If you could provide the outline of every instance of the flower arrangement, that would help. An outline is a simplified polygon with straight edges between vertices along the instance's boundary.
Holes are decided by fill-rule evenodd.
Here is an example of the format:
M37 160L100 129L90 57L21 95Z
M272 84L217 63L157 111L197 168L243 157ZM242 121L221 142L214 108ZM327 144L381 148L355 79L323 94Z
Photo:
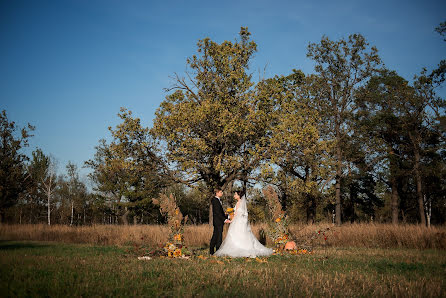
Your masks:
M290 251L290 254L295 255L299 255L310 254L313 252L307 249L302 249L302 248L300 249L295 249Z
M263 193L267 203L270 214L272 217L272 222L269 222L267 232L268 236L274 241L276 247L275 251L280 252L284 250L286 244L291 241L289 232L288 227L289 224L288 217L283 210L277 194L272 186L269 186L263 189Z
M161 194L159 199L152 199L153 204L160 206L160 211L162 215L167 215L168 226L170 227L170 231L167 244L163 247L167 257L174 258L184 257L190 255L190 252L184 244L184 226L187 220L187 216L184 218L180 210L177 206L176 201L173 195L168 196L163 194Z
M228 208L227 207L226 212L229 216L231 220L233 219L234 215L234 208Z

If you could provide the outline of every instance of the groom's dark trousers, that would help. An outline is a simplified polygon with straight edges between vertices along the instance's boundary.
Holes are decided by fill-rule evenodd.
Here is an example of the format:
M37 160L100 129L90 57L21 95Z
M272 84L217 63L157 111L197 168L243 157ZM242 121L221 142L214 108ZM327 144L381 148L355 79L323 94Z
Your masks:
M222 206L218 198L214 196L211 200L213 219L213 234L210 243L210 255L214 255L215 249L218 250L221 245L222 241L222 237L224 222L227 219Z

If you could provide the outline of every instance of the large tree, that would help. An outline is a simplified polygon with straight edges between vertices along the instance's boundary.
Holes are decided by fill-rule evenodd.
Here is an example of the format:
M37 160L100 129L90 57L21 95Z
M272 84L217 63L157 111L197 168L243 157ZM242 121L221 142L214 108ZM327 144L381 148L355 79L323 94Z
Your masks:
M261 89L275 99L270 125L269 140L265 156L266 165L263 169L263 178L266 182L274 184L282 190L282 200L284 205L299 204L299 208L305 210L307 222L313 223L315 219L317 203L322 197L322 193L327 181L331 181L330 177L332 159L329 154L331 150L330 142L321 138L322 123L319 116L318 110L314 105L314 76L306 76L301 71L293 70L293 73L287 76L282 76L267 80L262 84L266 85Z
M336 217L336 223L341 225L341 179L344 174L344 166L347 159L345 147L346 138L350 132L349 121L353 112L352 108L355 98L355 92L359 86L365 84L370 77L377 69L381 62L375 47L370 47L365 38L359 34L354 34L345 39L341 39L337 41L332 41L327 37L323 37L319 43L311 43L308 47L308 51L307 56L315 61L315 71L320 78L319 87L320 93L318 98L321 116L327 123L329 127L328 133L331 139L335 140L335 144L334 155L336 159L335 207Z
M21 152L21 148L28 146L28 140L31 136L30 132L34 130L34 127L29 124L25 128L19 129L13 121L9 121L5 110L3 110L0 115L0 201L0 223L3 222L3 217L6 209L16 204L21 194L27 189L27 183L31 181L25 170L25 162L29 159L25 154ZM19 130L19 134L17 134L17 130Z
M241 28L239 41L225 41L219 44L207 38L198 42L198 54L187 60L187 79L176 75L174 85L167 90L170 92L157 111L152 133L166 144L166 155L182 174L179 180L190 185L200 181L204 181L210 191L215 187L225 187L235 180L247 181L252 171L258 167L260 159L254 152L264 147L262 143L264 133L268 125L268 111L260 107L262 104L256 95L248 69L250 60L257 49L256 43L250 40L250 34L246 28Z
M378 175L390 188L391 198L392 224L397 224L399 220L399 204L400 196L398 192L398 185L401 176L405 174L402 161L405 143L404 136L406 132L403 126L403 122L404 112L401 108L401 102L406 101L407 96L413 93L413 89L409 86L407 81L400 77L394 72L384 70L378 75L373 77L364 88L362 88L358 94L356 103L358 109L356 135L366 144L368 151L369 161Z
M358 127L363 127L363 139L369 139L369 155L375 155L374 164L387 169L388 184L391 188L392 222L397 224L399 209L399 195L398 184L401 184L402 176L412 175L417 199L419 219L423 225L426 224L425 210L425 192L424 188L427 169L432 167L441 157L441 149L444 144L444 132L441 128L440 121L444 116L444 112L441 108L444 104L444 100L436 96L433 87L433 82L429 77L423 74L416 78L413 86L407 81L392 71L383 70L379 75L375 76L369 81L368 85L359 92L357 103L359 110L357 114L359 120ZM385 165L376 161L380 159L385 160Z

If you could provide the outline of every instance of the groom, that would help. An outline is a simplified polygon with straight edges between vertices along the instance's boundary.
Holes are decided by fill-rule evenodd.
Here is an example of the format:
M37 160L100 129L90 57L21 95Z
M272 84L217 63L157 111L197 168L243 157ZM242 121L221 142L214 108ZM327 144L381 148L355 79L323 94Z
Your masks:
M210 243L210 255L213 255L215 251L215 247L217 251L222 243L222 236L224 223L231 222L227 218L224 212L221 201L221 197L223 196L223 192L220 188L216 188L214 192L215 192L215 196L211 200L213 219L213 234Z

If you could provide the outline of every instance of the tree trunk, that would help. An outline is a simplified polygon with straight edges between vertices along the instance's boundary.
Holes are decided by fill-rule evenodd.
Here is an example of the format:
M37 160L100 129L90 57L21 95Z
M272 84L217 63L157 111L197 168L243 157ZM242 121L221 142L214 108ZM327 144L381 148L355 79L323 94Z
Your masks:
M212 228L213 224L213 214L212 205L211 201L212 199L215 195L215 193L213 189L208 189L208 196L206 196L210 199L208 199L209 209L209 224Z
M356 211L355 204L357 200L357 191L356 191L354 186L353 183L350 183L349 190L349 200L348 202L344 202L344 206L345 215L350 216L350 223L352 223L353 224L356 220ZM347 216L343 216L345 221L345 217Z
M336 146L336 156L337 160L336 171L336 186L335 184L336 192L336 202L336 207L335 211L336 217L336 223L337 225L341 225L342 221L341 220L341 185L342 165L342 155L340 145L340 141L338 138L338 143Z
M125 207L125 211L121 218L122 218L123 223L124 225L128 225L128 217L127 219L129 212L127 207Z
M50 174L49 179L45 184L45 180L42 181L42 183L44 187L44 192L46 193L47 197L47 221L48 225L51 225L51 199L53 184L53 175Z
M421 224L425 226L426 224L426 220L424 210L424 204L423 199L422 186L421 175L419 169L419 165L417 165L415 170L417 189L418 202L419 208L419 212L420 216ZM417 162L416 162L417 164L419 163Z
M51 200L50 202L51 195L49 191L47 196L48 204L47 202L48 206L47 210L48 216L47 221L48 219L48 225L51 225L51 209L50 204Z
M316 207L316 201L313 195L309 194L307 196L307 206L306 210L307 224L314 224Z
M398 204L399 198L397 186L397 181L394 175L392 175L391 180L391 200L392 220L392 224L397 225L399 220L399 202Z
M411 138L413 143L415 159L414 169L416 181L417 190L418 204L421 223L424 226L426 226L426 220L424 210L424 203L422 189L422 181L420 169L420 154L419 150L418 143L415 138L411 135L410 136Z
M432 208L432 202L430 198L428 202L426 202L426 207L427 225L430 229L431 226L431 220L432 210L431 206Z
M396 174L397 170L397 166L395 158L395 152L391 146L389 146L390 152L389 158L390 164L390 173L391 195L391 202L392 220L392 224L397 225L399 221L399 200L397 175Z
M71 204L71 217L70 226L74 225L73 224L74 210L74 201L72 201Z

